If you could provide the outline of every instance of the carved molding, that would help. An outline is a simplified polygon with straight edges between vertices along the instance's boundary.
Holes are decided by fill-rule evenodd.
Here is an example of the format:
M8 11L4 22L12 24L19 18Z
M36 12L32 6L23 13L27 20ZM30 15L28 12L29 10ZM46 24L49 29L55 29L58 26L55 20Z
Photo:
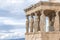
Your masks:
M53 6L60 6L60 3L56 3L48 2L44 2L40 1L40 2L33 5L28 8L27 7L24 11L26 12L30 10L35 9L37 7L41 6L42 5Z

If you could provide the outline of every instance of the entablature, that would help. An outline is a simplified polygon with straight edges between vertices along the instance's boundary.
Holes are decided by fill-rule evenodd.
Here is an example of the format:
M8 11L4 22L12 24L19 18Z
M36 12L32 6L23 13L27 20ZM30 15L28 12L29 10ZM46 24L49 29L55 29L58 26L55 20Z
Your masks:
M30 15L30 14L40 10L40 11L43 10L54 10L55 11L60 10L60 3L56 3L46 2L40 2L36 4L31 6L32 7L30 7L26 9L25 8L26 15Z

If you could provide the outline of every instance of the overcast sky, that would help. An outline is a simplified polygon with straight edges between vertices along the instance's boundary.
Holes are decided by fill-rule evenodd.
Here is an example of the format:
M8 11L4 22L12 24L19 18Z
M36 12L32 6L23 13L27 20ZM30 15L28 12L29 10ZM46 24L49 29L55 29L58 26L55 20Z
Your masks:
M25 14L24 9L32 4L34 4L40 1L41 0L0 0L0 39L5 39L18 38L23 38L25 33ZM45 0L45 1L46 1L47 0Z

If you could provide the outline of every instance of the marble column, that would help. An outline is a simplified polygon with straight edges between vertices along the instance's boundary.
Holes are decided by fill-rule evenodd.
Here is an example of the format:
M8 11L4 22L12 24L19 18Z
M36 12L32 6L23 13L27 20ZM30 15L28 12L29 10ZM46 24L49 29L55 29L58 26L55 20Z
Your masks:
M34 26L34 32L38 32L38 17L37 13L35 13L35 17Z
M34 19L32 13L30 16L30 32L33 32L33 27Z
M56 11L55 23L54 24L55 31L59 31L59 14L58 16L59 11Z
M46 23L46 16L44 14L44 10L42 10L41 13L40 22L40 26L41 24L40 29L41 31L45 31Z
M29 17L30 16L26 15L26 33L30 32L29 31Z

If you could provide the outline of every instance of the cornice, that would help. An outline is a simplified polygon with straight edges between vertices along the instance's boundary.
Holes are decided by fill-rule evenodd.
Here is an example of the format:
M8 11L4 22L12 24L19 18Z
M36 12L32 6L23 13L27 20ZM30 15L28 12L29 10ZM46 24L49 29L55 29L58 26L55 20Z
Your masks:
M58 3L46 2L41 1L37 3L33 5L32 5L29 7L23 10L26 12L36 8L37 7L41 6L42 5L54 6L60 6L60 3Z

